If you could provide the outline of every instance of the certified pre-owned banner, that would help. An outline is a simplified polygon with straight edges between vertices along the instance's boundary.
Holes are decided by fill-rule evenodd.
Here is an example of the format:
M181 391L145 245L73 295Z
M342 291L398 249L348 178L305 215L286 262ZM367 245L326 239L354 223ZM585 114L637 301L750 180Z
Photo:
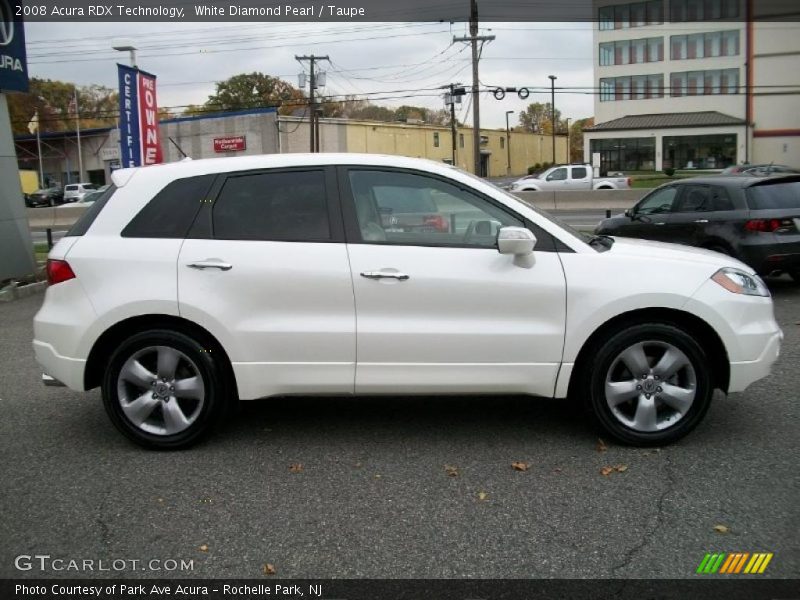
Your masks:
M118 64L120 115L119 123L120 129L121 161L123 167L135 167L156 164L163 161L159 137L157 100L156 95L156 76L134 68Z

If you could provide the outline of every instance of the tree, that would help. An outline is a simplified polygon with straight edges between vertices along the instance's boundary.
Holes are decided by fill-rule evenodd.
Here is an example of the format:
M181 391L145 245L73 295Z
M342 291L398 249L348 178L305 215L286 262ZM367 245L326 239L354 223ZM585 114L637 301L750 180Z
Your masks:
M552 135L552 126L551 103L541 103L537 102L529 105L525 110L520 113L519 120L520 124L525 131L547 135ZM560 110L556 109L555 114L557 126L557 131L561 131L565 129L562 122Z
M584 153L583 130L594 125L594 117L588 117L590 118L579 119L572 123L570 129L571 151L571 157L570 158L571 162L583 162L584 158Z
M8 95L13 134L29 134L28 123L38 111L40 132L72 131L76 126L76 115L69 110L76 90L79 98L80 125L82 129L97 127L109 127L115 124L118 112L118 94L112 89L97 85L78 87L71 83L54 80L31 78L28 93Z
M280 114L291 114L298 106L302 106L305 101L304 93L287 82L275 77L258 72L253 72L233 76L216 84L216 93L210 96L204 106L207 111L222 111L239 110L267 106L278 106Z

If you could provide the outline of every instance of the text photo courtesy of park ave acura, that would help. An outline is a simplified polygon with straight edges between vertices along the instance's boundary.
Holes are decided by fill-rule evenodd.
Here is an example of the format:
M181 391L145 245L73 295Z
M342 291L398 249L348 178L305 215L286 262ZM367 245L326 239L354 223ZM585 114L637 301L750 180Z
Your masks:
M281 2L0 0L0 539L0 599L321 599L787 599L800 597L800 405L800 69L800 6L790 0L418 0L328 4L307 0Z

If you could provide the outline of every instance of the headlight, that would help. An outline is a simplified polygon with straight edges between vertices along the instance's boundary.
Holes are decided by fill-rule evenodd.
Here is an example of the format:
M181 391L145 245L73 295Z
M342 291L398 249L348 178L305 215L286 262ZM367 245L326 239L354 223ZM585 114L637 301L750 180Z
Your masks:
M722 268L713 275L711 279L732 293L756 296L769 297L771 293L761 278L756 275L751 275L739 269L733 268Z

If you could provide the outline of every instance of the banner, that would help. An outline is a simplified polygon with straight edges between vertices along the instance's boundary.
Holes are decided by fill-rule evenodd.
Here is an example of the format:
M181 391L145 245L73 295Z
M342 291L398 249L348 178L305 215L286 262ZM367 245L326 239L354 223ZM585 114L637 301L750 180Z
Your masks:
M17 3L9 0L0 0L0 91L7 91L28 92L28 72L27 68L24 29L22 16L17 14L18 10Z
M138 69L118 64L120 116L119 120L121 156L122 166L126 168L151 165L163 162L162 153L159 136L157 99L156 94L156 77Z

